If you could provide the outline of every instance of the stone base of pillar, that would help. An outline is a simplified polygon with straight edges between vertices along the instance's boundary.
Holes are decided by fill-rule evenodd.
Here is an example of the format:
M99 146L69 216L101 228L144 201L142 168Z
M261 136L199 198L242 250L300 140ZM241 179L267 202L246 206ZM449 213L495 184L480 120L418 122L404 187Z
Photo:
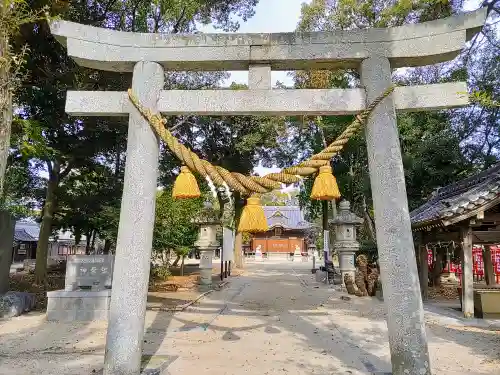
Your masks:
M200 250L200 276L198 289L203 292L207 291L212 289L212 270L213 266L212 262L213 254L214 250L210 249L211 250Z
M355 273L356 269L354 263L355 251L346 251L342 248L339 252L339 267L341 274L341 283L345 288L344 277L348 273L351 277L354 282ZM356 250L358 246L355 246Z
M204 292L208 290L212 289L212 269L200 269L200 276L198 288L200 291Z

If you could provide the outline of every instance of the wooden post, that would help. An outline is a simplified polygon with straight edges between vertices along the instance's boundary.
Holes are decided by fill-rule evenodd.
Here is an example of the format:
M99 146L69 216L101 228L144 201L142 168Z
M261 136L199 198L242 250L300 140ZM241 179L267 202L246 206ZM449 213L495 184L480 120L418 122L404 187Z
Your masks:
M487 285L495 285L495 274L494 272L493 265L491 257L491 250L490 245L485 245L484 247L483 254L484 270L485 280Z
M474 314L473 282L474 284L473 275L473 267L472 250L473 246L472 239L472 229L468 224L467 227L461 227L462 250L461 254L462 268L462 310L465 318L473 318Z

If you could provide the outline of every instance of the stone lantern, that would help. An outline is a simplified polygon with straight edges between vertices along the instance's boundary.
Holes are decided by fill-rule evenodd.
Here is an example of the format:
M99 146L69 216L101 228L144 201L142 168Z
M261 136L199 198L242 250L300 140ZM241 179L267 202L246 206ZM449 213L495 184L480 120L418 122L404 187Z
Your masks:
M334 248L338 251L340 271L342 275L342 286L344 283L344 274L350 274L354 281L355 271L355 254L359 247L356 237L356 229L363 223L363 219L357 216L352 212L350 210L350 203L344 200L339 205L339 210L336 217L329 222L334 226L336 237L335 235Z
M199 280L200 289L205 290L211 289L212 283L212 261L214 252L220 245L216 238L217 230L220 225L221 224L217 213L210 202L205 202L204 207L198 216L193 219L193 222L199 226L198 240L193 244L200 250L200 282Z

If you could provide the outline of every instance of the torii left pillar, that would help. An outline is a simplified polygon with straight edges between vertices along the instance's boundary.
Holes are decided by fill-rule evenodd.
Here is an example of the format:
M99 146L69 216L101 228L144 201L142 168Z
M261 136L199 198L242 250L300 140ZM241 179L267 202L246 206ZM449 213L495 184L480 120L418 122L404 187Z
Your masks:
M135 109L130 112L124 183L120 215L109 318L105 354L104 375L138 375L140 372L148 287L155 212L159 149L159 141L147 121ZM148 108L155 112L160 93L164 85L164 71L161 65L153 62L137 62L133 71L132 87L139 100Z

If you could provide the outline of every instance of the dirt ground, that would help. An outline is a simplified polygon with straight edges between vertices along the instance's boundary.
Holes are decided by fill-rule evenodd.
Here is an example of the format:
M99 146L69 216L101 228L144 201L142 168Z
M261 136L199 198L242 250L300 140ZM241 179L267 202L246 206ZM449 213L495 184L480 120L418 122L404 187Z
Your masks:
M228 287L207 295L196 304L181 312L147 311L145 335L143 345L143 359L148 368L163 369L162 375L282 375L383 374L391 371L385 308L383 303L372 297L343 299L344 294L314 281L310 272L311 263L267 262L248 264L246 274L232 279ZM42 313L33 313L0 324L0 375L22 374L27 375L87 375L100 372L103 366L106 331L106 322L78 323L48 323ZM462 320L458 312L442 304L426 303L426 320L432 371L434 375L500 375L500 321Z
M150 283L148 301L151 299L151 303L147 306L153 308L170 308L185 304L199 296L198 288L199 270L197 264L185 265L183 276L180 275L180 268L171 268L172 276L169 276L167 280ZM64 270L55 270L48 273L47 281L47 285L36 285L34 282L34 274L27 272L20 272L10 275L10 290L34 293L36 296L36 305L34 310L42 312L46 310L47 303L46 292L51 291L64 289L65 277ZM215 266L213 270L213 284L216 285L221 282L220 277L220 266ZM239 270L234 270L233 275L238 274Z

